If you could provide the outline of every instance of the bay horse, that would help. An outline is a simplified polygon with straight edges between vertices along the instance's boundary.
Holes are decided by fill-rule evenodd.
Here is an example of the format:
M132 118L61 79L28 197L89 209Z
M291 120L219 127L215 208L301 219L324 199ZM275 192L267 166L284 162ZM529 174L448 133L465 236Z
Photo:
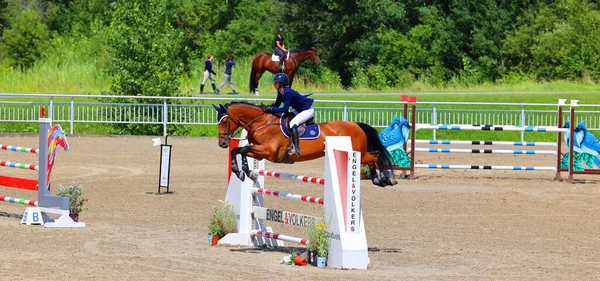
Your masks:
M320 135L315 139L299 139L300 157L289 156L286 150L290 140L282 133L280 118L281 114L264 112L265 105L258 106L244 102L232 102L226 105L212 106L218 111L218 118L219 134L218 145L223 148L229 148L230 140L243 129L247 130L248 146L233 148L231 152L232 166L232 173L243 181L246 175L251 178L256 178L248 167L247 156L260 160L265 159L275 163L286 163L291 164L295 162L311 160L325 156L325 136L351 136L353 151L361 151L361 163L369 166L373 184L380 186L393 185L397 184L393 173L392 158L379 139L377 130L367 124L343 121L320 123ZM241 171L236 160L238 154L242 155L242 164ZM376 173L378 168L381 173Z
M250 93L258 94L258 87L259 81L263 73L268 70L270 72L276 74L281 72L279 61L273 61L271 58L273 54L271 53L258 53L253 59L249 83ZM285 74L290 78L290 86L292 85L293 79L301 64L308 59L318 64L320 63L320 59L315 48L314 47L309 49L292 50L285 61L284 69L285 67Z

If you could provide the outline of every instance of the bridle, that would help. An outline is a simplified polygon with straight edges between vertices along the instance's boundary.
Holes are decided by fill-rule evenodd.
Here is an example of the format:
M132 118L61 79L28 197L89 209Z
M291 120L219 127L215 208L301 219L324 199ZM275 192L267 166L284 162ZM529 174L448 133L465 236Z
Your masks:
M233 135L241 134L240 132L245 129L248 133L248 136L257 131L261 129L269 126L275 124L272 122L269 124L260 127L253 130L248 130L249 127L261 116L266 113L262 111L262 113L258 115L244 126L241 126L241 122L237 122L228 114L224 114L219 120L217 124L221 124L225 118L228 118L227 124L227 128L226 132L219 132L219 137L224 139L225 141L230 142L231 139L234 139ZM232 133L230 126L231 122L238 126Z

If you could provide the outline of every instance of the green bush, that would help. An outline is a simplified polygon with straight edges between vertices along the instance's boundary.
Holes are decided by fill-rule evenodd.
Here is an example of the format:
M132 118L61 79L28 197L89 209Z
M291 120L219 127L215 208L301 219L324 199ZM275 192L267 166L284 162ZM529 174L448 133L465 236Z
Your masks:
M42 55L47 45L50 36L47 27L41 21L36 11L32 9L27 9L18 14L10 27L4 30L1 38L2 48L4 55L11 65L20 69L26 69L31 67Z

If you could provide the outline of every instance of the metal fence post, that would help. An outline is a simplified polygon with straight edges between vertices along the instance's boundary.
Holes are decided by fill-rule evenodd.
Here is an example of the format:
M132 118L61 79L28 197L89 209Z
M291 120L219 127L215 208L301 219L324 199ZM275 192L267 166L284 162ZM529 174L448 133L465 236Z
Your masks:
M166 136L167 134L167 119L168 115L167 112L168 108L167 106L167 102L166 97L163 101L163 136Z
M525 126L525 112L524 105L521 105L521 124L520 124L521 126ZM521 142L525 141L524 140L524 131L521 131L520 136L521 134Z
M48 116L47 118L51 119L49 120L54 120L53 113L53 98L51 95L48 108Z
M69 112L70 129L70 133L71 135L74 134L74 97L71 97Z
M435 104L433 104L432 115L432 122L433 124L437 124L437 105ZM437 130L433 130L433 140L437 140L436 135Z
M347 103L345 102L344 101L343 111L343 115L342 117L343 121L348 121Z

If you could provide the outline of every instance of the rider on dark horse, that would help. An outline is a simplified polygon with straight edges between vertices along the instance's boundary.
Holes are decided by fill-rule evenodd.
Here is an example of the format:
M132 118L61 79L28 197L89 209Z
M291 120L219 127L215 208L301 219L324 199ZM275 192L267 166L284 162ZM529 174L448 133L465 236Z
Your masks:
M276 74L273 80L275 89L277 89L277 97L275 102L272 106L265 109L265 112L287 113L290 107L294 108L295 117L290 121L289 126L291 129L291 138L293 145L293 150L289 150L288 154L296 157L300 156L299 144L298 127L303 123L314 117L314 109L312 106L314 100L306 96L301 94L289 87L289 77L281 72L280 74ZM280 106L283 101L283 105L281 108Z
M284 73L285 72L284 67L285 53L286 55L287 49L285 48L283 34L283 29L284 28L280 27L278 29L278 33L275 38L275 41L274 52L279 56L280 60L280 68L282 73Z

